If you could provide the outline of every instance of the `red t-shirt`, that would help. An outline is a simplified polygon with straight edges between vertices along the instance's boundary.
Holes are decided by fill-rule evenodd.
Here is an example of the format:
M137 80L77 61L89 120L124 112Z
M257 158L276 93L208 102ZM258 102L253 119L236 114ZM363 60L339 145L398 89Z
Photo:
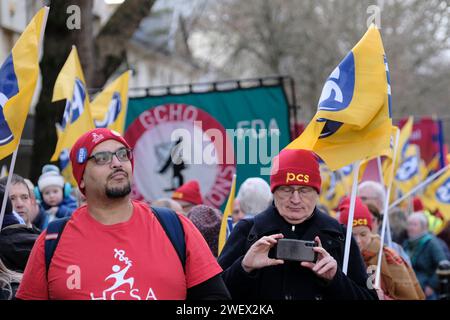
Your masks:
M186 264L184 273L181 262L173 246L157 218L144 203L133 201L133 214L128 221L112 225L104 225L97 221L89 214L86 206L79 208L68 222L53 256L48 275L48 282L46 277L44 247L46 232L42 233L35 243L25 270L23 278L16 296L20 299L116 299L134 299L138 300L161 299L186 299L186 290L209 279L222 271L201 234L186 217L179 215L185 233L186 251Z

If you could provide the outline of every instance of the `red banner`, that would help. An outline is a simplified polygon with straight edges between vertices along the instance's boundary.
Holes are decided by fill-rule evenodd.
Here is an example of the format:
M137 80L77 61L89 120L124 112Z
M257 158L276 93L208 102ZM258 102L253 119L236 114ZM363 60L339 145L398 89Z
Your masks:
M425 162L427 164L432 160L435 155L441 153L441 147L442 141L440 135L442 134L437 120L434 120L430 117L424 117L417 121L414 122L412 134L409 142L417 145L420 147L421 157ZM406 122L408 118L404 118L399 121L399 127L401 128Z

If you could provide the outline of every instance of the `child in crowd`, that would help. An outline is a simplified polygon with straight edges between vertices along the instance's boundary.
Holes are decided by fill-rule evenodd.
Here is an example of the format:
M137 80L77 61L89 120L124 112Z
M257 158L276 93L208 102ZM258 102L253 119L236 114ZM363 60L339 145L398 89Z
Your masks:
M70 194L71 192L70 184L66 183L63 178L58 167L54 165L45 165L42 169L42 174L38 180L38 185L35 191L36 195L36 199L40 200L40 206L46 213L46 221L45 226L56 218L61 218L66 216L70 216L77 207L77 200Z

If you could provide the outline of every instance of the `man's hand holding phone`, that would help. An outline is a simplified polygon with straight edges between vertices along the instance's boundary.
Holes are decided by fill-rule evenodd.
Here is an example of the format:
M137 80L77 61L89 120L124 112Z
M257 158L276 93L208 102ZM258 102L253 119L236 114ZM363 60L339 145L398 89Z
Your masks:
M244 257L241 264L245 272L249 273L254 270L270 266L282 264L285 262L279 259L272 259L268 257L269 250L277 244L278 240L283 238L283 234L273 234L275 235L265 236L256 241L250 248Z
M315 237L315 240L318 244L318 246L312 249L318 254L318 257L316 263L308 262L301 262L302 266L310 269L319 277L331 281L336 274L337 270L337 263L335 259L323 248L319 237Z

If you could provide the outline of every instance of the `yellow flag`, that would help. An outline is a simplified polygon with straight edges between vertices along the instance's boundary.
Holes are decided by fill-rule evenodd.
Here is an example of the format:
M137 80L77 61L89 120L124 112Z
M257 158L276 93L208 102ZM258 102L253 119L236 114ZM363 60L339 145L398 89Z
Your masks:
M77 183L74 177L72 172L72 168L70 160L70 149L63 149L60 155L59 156L59 166L61 170L61 174L64 178L64 180L68 182L73 186L77 186ZM62 129L60 126L56 126L57 135L58 139L62 134Z
M91 110L94 121L97 128L109 128L123 134L125 125L125 119L127 110L128 98L128 92L130 71L126 71L108 86L100 93L97 96L91 103Z
M381 155L385 156L384 160L383 160L381 168L383 177L383 182L386 187L388 187L393 183L396 170L401 162L401 150L403 147L401 132L399 128L395 126L392 126L391 131L391 140L389 148L386 149L381 152ZM395 164L393 163L394 159L394 152L397 135L398 135L397 151L395 157Z
M443 214L444 218L444 222L450 220L450 170L448 169L444 174L427 186L424 194L422 198L426 208L433 210L439 209L439 211Z
M390 105L390 87L389 72L381 37L378 29L373 24L356 46L352 49L331 74L324 86L319 102L318 111L303 133L285 148L292 149L303 149L312 150L318 154L333 171L361 159L377 157L382 150L389 147L392 123Z
M55 83L52 101L57 101L65 98L67 101L62 124L63 131L59 138L53 155L50 161L57 161L59 156L64 149L70 149L79 137L86 132L95 128L90 109L89 98L84 77L76 48L77 47L73 46L70 54L59 74Z
M61 174L64 178L64 180L68 182L73 186L77 186L77 183L73 175L72 171L72 167L69 156L70 156L70 152L68 149L64 149L60 156L59 163L60 161L61 170Z
M226 240L227 229L228 223L228 217L230 217L232 213L233 209L233 205L235 197L236 181L236 174L234 174L233 177L231 188L227 203L223 214L220 231L219 235L218 248L218 254L219 256L225 244Z
M414 122L414 117L410 116L407 121L403 126L400 131L399 141L398 146L397 157L399 160L403 158L398 155L404 156L403 155L405 154L408 143L412 133Z
M350 164L348 165L343 167L338 170L340 177L341 184L343 185L346 193L350 193L352 188L354 164ZM358 177L362 177L361 173Z
M386 187L392 183L394 176L403 160L405 159L406 148L408 147L408 143L412 132L414 121L414 117L410 116L405 124L400 131L399 138L395 160L395 164L392 163L393 159L393 148L391 148L392 155L386 159L383 163L383 174ZM396 131L399 130L395 125L392 134L395 142ZM392 172L392 166L394 166L394 170Z
M23 129L35 91L39 73L39 57L48 14L48 7L44 7L38 11L19 38L0 69L0 160L13 153L19 144Z
M403 194L405 194L416 186L426 178L427 174L427 170L423 160L421 160L419 146L412 144L407 146L404 156L404 160L402 161L397 170L395 176L396 186L400 189Z
M321 164L320 167L320 172L322 180L320 198L320 203L328 208L329 212L333 217L335 213L333 209L337 208L341 198L347 194L347 188L342 179L342 174L339 172L333 172L328 169L325 165Z
M438 171L440 166L440 154L437 154L437 155L433 157L433 159L429 162L427 166L427 170L428 174L426 175L429 175L433 173Z

